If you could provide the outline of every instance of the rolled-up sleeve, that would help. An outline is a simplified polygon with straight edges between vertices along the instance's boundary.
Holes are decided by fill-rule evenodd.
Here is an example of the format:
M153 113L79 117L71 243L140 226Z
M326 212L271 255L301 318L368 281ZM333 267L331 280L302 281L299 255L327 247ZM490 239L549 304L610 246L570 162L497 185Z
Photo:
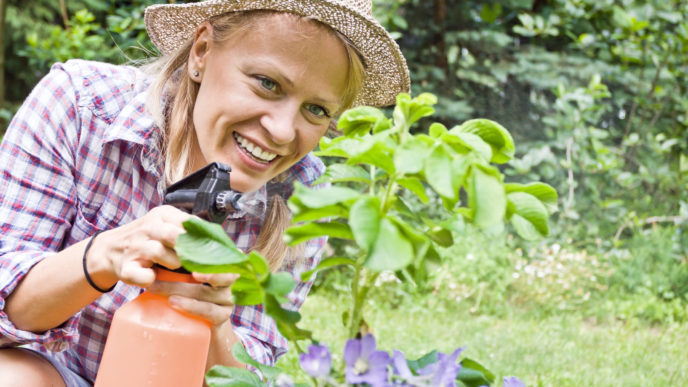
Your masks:
M0 196L0 346L16 345L37 342L53 350L63 350L66 342L77 335L76 325L77 315L59 327L37 334L17 329L8 318L5 312L6 300L34 265L63 248L65 236L75 215L74 160L74 144L78 139L77 95L68 74L56 65L47 76L36 86L12 120L0 145L0 185L2 192Z

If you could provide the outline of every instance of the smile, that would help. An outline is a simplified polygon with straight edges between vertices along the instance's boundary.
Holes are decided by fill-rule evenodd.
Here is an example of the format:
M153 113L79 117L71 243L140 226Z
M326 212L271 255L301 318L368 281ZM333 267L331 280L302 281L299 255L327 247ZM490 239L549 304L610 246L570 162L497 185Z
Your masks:
M274 153L265 150L261 148L247 139L238 134L239 133L234 132L233 134L235 139L242 149L246 151L249 155L257 161L265 163L272 161L277 155Z

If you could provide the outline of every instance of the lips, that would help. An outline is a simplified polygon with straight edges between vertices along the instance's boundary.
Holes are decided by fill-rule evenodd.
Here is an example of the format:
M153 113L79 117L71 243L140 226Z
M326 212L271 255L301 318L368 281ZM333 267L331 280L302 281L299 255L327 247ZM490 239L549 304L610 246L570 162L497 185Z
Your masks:
M259 162L264 163L268 163L278 156L274 153L273 153L261 148L257 145L235 132L233 134L235 139L241 148L253 159Z

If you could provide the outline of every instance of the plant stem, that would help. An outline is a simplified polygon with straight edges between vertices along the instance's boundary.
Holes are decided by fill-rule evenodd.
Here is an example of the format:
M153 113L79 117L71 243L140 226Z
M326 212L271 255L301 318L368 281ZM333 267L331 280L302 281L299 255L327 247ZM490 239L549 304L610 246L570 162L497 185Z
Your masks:
M375 195L375 181L376 167L373 165L371 165L370 168L370 174L371 182L369 192L370 195L373 196Z
M382 213L385 214L388 212L390 205L391 207L391 202L390 198L393 192L397 191L397 185L395 177L391 177L387 185L386 191L383 198L382 207Z
M362 263L358 262L355 264L354 275L352 285L352 307L349 318L348 335L349 338L354 338L359 328L359 323L360 319L359 317L360 311L358 307L358 300L359 284L362 267Z
M298 353L300 354L305 352L299 345L297 340L293 340L292 342L297 350Z

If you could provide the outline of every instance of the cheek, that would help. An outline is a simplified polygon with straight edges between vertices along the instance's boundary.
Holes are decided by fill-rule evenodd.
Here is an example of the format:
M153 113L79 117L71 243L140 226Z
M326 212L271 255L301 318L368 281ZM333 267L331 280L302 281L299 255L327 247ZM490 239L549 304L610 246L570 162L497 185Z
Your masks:
M300 142L300 146L299 153L304 156L315 148L318 144L321 138L325 135L327 131L327 127L323 128L325 129L320 129L312 131L302 137Z

